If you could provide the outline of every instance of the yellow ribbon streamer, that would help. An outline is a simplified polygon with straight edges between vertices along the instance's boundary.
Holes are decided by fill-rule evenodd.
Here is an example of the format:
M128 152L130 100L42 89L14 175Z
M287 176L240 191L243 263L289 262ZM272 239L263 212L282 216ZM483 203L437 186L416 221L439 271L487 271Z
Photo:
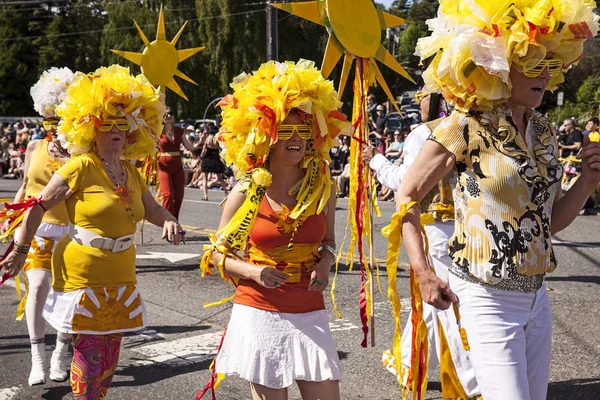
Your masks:
M399 212L395 213L392 217L391 224L383 228L381 232L384 237L388 239L388 253L386 267L388 278L388 300L391 304L394 321L394 332L392 350L395 360L396 371L400 371L401 367L401 332L400 317L401 305L396 286L397 278L397 267L400 248L402 241L402 230L403 220L409 210L418 203L414 201L407 204L401 204Z

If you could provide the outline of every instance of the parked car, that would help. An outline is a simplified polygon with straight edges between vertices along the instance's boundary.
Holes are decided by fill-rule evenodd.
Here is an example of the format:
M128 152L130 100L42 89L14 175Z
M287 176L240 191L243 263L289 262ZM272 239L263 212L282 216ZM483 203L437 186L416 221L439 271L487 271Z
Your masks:
M196 130L197 129L201 127L201 125L206 124L210 128L213 133L217 131L220 125L220 121L213 119L196 119L193 124Z

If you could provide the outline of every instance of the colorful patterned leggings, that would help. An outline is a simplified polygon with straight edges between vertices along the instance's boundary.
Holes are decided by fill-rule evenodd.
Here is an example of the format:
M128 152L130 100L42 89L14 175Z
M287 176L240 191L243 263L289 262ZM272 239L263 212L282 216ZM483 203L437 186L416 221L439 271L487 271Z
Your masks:
M119 357L121 342L123 336L122 332L117 334L103 335L95 335L79 334L73 335L73 345L74 351L70 377L70 382L75 399L80 400L101 400L105 398L117 366Z

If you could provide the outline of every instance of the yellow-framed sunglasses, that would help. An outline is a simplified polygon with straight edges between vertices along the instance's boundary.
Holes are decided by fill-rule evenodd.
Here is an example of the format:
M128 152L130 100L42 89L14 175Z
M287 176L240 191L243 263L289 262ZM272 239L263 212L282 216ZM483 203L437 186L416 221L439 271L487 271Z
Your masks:
M55 119L51 119L49 120L44 120L42 123L43 126L46 131L50 130L51 129L57 130L59 122L60 121Z
M287 140L291 139L296 131L300 138L304 140L309 140L312 136L312 129L310 125L306 124L282 124L278 126L278 136L277 134L279 140Z
M112 130L113 126L116 126L118 130L123 131L128 131L130 127L128 120L124 119L107 119L109 120L104 120L100 126L98 127L99 131L104 132L108 132Z
M533 78L538 77L547 67L549 72L550 77L555 77L559 75L562 70L563 65L563 61L559 59L542 59L538 64L534 65L531 63L528 64L526 63L523 68L523 73L526 77Z
M415 99L417 104L420 104L423 98L424 98L430 95L430 93L428 92L417 92L415 95Z

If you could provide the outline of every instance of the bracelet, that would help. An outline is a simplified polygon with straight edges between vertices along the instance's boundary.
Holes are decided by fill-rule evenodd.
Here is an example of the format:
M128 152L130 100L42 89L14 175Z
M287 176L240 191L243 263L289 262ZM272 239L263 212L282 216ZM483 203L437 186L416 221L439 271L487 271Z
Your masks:
M322 251L322 250L326 250L330 252L334 257L335 259L335 253L336 249L333 247L329 245L320 245L317 251L319 253L323 252Z
M31 246L30 245L26 245L20 244L15 243L14 247L12 251L13 253L18 254L28 254Z

